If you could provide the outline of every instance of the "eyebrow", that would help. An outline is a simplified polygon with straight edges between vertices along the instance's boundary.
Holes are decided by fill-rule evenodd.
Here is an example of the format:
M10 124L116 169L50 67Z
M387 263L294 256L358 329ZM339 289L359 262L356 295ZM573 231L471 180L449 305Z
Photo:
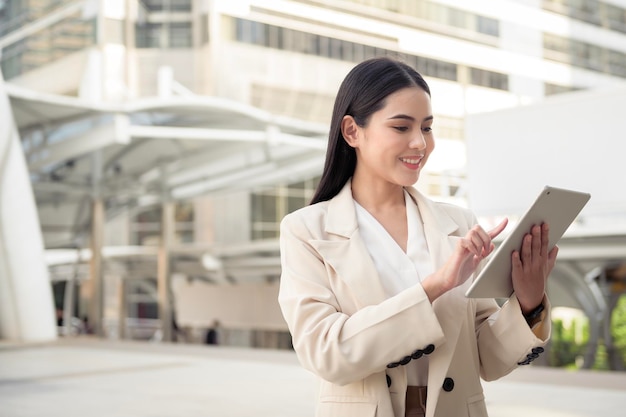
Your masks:
M398 114L388 118L388 120L398 119L402 119L407 120L414 122L415 120L415 118L411 116L404 114ZM434 119L432 115L430 115L423 119L422 122L425 122Z

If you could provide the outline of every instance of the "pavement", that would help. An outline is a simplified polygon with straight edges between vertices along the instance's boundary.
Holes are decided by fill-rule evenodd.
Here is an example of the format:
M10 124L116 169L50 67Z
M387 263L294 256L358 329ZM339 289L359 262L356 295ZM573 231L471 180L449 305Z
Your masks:
M23 344L0 342L0 417L197 417L312 417L314 409L315 377L299 366L293 352L203 345L116 341L88 338L63 338L55 342L38 344ZM574 371L530 366L519 369L499 381L484 383L490 417L623 417L626 413L626 372Z

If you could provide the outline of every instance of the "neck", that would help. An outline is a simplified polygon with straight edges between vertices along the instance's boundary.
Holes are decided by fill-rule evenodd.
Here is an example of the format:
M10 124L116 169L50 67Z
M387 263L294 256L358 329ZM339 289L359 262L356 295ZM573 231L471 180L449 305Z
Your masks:
M379 211L405 205L403 186L386 182L377 182L365 181L357 176L353 176L351 185L353 198L362 206L371 212Z

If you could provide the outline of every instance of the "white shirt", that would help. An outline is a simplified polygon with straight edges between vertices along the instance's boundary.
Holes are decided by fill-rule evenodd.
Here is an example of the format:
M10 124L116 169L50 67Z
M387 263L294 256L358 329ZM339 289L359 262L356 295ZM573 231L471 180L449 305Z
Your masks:
M368 211L355 201L356 213L360 234L368 250L381 279L383 287L389 298L408 288L413 286L432 273L434 269L427 245L423 228L422 220L416 203L405 189L404 193L408 231L407 248L406 254L385 229ZM427 385L428 369L428 357L423 355L420 359L411 361L406 365L408 385ZM418 329L406 329L406 331L418 331ZM415 350L422 348L422 346L416 346Z

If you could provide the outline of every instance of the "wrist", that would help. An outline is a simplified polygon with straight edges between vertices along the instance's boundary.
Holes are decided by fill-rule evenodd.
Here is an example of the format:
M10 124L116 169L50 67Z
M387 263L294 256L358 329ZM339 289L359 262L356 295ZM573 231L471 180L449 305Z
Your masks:
M521 299L518 296L518 300L521 311L524 316L529 315L534 311L542 307L546 296L544 291L543 296L538 300L533 301L532 299L528 300L527 298Z
M541 314L544 310L545 308L543 302L538 305L538 306L526 313L523 312L523 315L528 325L532 327L535 324L541 319Z
M446 287L444 282L436 272L426 278L422 283L425 292L428 297L429 301L432 303L439 297L448 291Z

